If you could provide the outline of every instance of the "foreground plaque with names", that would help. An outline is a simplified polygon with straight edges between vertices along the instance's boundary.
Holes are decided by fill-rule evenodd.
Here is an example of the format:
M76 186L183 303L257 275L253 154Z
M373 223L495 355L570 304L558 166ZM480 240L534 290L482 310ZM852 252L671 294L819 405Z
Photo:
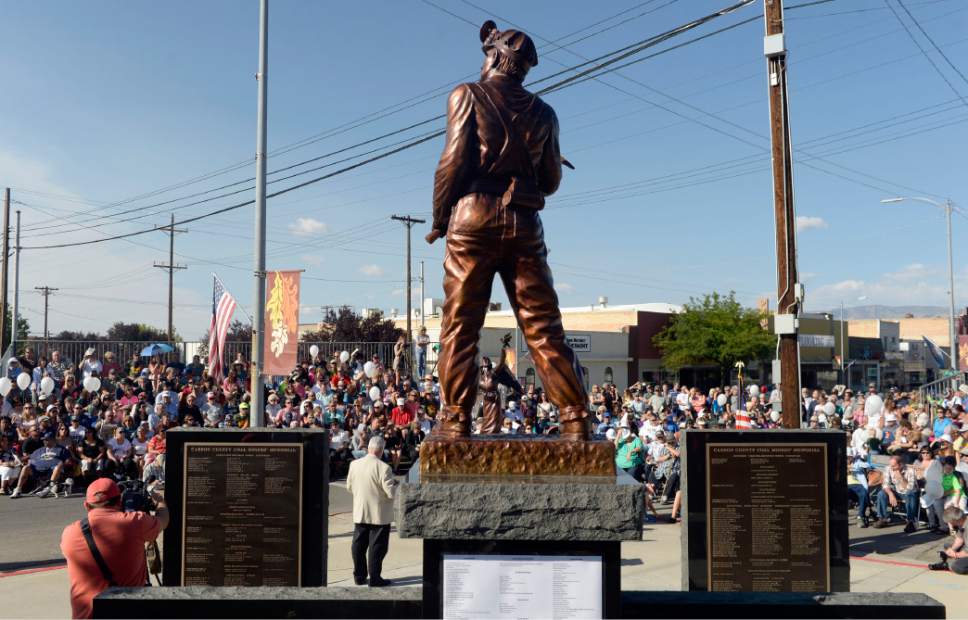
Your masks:
M170 586L325 586L328 483L328 434L318 430L172 429L167 436L166 493L172 518L164 534L163 583Z
M302 444L283 445L268 443L190 443L185 444L185 465L183 476L185 499L182 514L183 547L181 585L250 586L300 586L302 454Z
M685 432L683 462L683 509L685 532L683 539L683 588L722 592L824 592L849 590L849 572L846 503L846 436L833 431L690 431Z
M814 592L830 590L827 502L826 445L822 444L710 444L706 445L707 479L707 529L708 589L712 591L761 591Z
M489 618L516 618L597 619L603 617L602 556L534 555L462 555L444 553L443 558L443 617L450 619Z

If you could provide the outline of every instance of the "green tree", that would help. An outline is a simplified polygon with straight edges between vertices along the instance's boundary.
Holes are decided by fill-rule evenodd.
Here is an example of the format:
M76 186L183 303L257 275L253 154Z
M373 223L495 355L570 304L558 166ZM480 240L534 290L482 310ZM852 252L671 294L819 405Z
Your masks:
M147 324L116 322L107 330L106 339L110 341L164 342L166 342L168 338L166 330L156 328ZM180 339L175 333L175 341Z
M395 326L391 320L385 319L381 312L374 312L365 317L358 314L350 307L344 306L335 311L331 309L327 311L318 331L304 333L300 339L305 342L394 342L405 332Z
M21 310L21 313L18 317L17 334L17 340L20 341L26 340L29 336L29 332L30 326L28 320L23 315ZM12 306L8 303L6 307L6 324L7 326L11 325L13 320L12 315ZM9 328L7 333L3 334L2 341L2 348L5 350L10 341Z
M17 336L18 341L28 339L30 327L28 320L23 315L22 309L18 317ZM6 308L6 324L9 325L12 323L12 307L8 304Z
M238 342L251 343L252 339L252 328L251 323L245 322L235 319L229 324L226 335L226 343ZM201 339L201 344L199 348L199 354L204 356L208 354L208 344L210 336L210 329L205 331Z
M776 337L761 326L761 320L766 318L761 312L741 306L735 299L735 293L731 291L727 297L715 292L706 295L701 299L692 298L685 304L681 313L673 315L668 325L652 339L663 355L663 362L666 367L675 370L688 366L714 364L720 368L721 378L726 378L737 361L747 362L766 358L776 346Z
M104 336L95 332L83 332L77 331L63 330L59 332L51 335L51 340L58 341L89 341L93 342L106 340Z

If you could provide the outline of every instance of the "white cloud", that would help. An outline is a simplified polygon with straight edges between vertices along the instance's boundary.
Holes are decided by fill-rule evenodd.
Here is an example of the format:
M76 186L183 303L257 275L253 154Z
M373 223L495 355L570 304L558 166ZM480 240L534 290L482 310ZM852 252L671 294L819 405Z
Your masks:
M325 233L327 232L328 228L326 224L312 218L303 218L299 217L295 223L289 224L288 228L291 233L297 236L308 236Z
M894 281L916 281L931 277L931 271L924 265L920 263L912 263L897 271L885 274L884 278Z
M840 292L858 292L863 290L865 286L865 282L861 280L845 280L827 286L832 290Z
M824 229L828 227L827 223L822 217L802 216L797 216L796 220L797 230L799 232L811 229Z
M359 267L360 273L370 277L375 277L382 276L384 272L383 268L378 265L374 264L365 264Z
M565 282L557 282L555 286L556 291L563 294L569 294L574 292L575 288L572 284Z
M887 305L944 305L948 303L947 269L941 266L929 266L918 263L912 263L869 280L849 279L815 287L808 287L806 291L807 306L811 309L827 309L838 306L842 301L849 306L878 304ZM968 294L968 270L962 270L955 274L956 305L961 305Z

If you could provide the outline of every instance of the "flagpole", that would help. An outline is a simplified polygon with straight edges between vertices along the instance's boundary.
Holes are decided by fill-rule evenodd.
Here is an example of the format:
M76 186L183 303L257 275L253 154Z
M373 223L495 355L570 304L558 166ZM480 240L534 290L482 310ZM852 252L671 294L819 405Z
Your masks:
M265 231L266 217L266 144L267 124L266 120L267 94L268 0L260 0L259 69L257 76L258 83L256 181L254 253L255 284L254 305L255 313L252 326L251 377L251 394L249 426L252 428L262 426L264 422L264 384L262 375L264 364L263 350L264 342L266 269L265 260L266 235Z

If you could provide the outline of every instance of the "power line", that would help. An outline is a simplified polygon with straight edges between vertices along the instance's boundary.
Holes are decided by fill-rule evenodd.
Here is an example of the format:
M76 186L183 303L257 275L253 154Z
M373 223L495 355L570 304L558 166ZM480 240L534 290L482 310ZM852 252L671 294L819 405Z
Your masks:
M345 152L366 144L372 143L417 127L439 119L444 118L444 115L439 115L435 117L383 135L329 153L302 161L269 173L274 174L316 161L340 153ZM140 210L144 210L156 206L162 206L182 199L200 196L211 192L229 188L241 184L254 180L250 178L248 179L239 181L201 192L198 192L152 205L147 205L133 209L127 210L119 213L128 213ZM579 39L565 44L566 45L571 45L586 38L591 37L640 17L649 13L653 12L671 4L673 2L668 2L662 5L640 13L632 17L627 18L617 23L606 27ZM175 210L194 206L222 198L250 191L253 187L247 187L243 189L215 196L210 197L206 199L175 207ZM648 2L644 2L604 19L564 36L558 40L566 39L575 34L583 31L635 9L655 1L649 0ZM277 179L272 182L282 181L305 174L362 156L379 150L381 149L373 149L373 150L350 157L322 166L286 177L282 179ZM793 10L835 1L837 0L820 0L816 2L808 2L790 6L787 10ZM637 44L632 44L614 52L596 58L571 68L572 69L583 66L587 64L631 48ZM68 223L62 223L50 226L36 227L29 227L25 230L32 231L53 228L58 228L71 225ZM158 212L119 221L118 223L133 221L160 214ZM568 71L569 69L556 73L531 83L535 84L564 73ZM660 54L697 41L705 37L698 39L691 40L679 46L675 46L666 50ZM720 13L725 14L734 10L740 5L735 5L732 7L728 7ZM749 20L736 25L733 27L763 18L759 15ZM563 47L555 42L550 42L549 45L554 45L559 49ZM76 230L61 231L65 233L77 232ZM722 31L716 31L708 36L716 34ZM655 55L644 58L646 59L654 57ZM648 41L656 38L654 37L645 41ZM658 42L653 41L652 45ZM365 124L370 120L360 124ZM105 218L111 216L101 216ZM52 233L56 235L62 233ZM716 130L715 128L710 127L711 129ZM395 144L400 144L403 142L399 142ZM125 203L130 201L121 201ZM428 3L435 7L432 3ZM86 213L94 213L93 211ZM626 93L632 96L631 93Z
M577 65L576 67L586 66L604 58L609 59L539 90L535 94L543 94L561 89L581 78L600 71L602 75L615 69L608 69L611 65L640 52L702 25L712 20L729 14L754 2L756 0L741 0L741 1L697 19L616 51ZM266 198L272 198L344 173L420 145L445 134L445 130L438 130L407 142L397 147L329 173L269 194ZM87 245L136 236L157 230L157 226L153 228L78 242L37 246L23 246L23 249L52 249ZM228 206L197 216L179 221L175 225L182 225L234 210L254 203L254 199ZM552 75L560 75L568 71L567 69ZM547 77L532 83L546 81ZM702 39L693 39L693 43Z
M887 7L865 7L867 8L845 10L811 15L803 15L785 19L788 21L800 19L812 19L851 14L857 14L881 11L887 11ZM921 2L911 3L912 6L924 6L952 1L950 0L928 0ZM787 7L788 11L791 7Z
M902 0L897 0L898 3L915 25L934 48L935 50L960 77L964 82L968 83L968 79L958 68L935 42L907 7Z
M903 20L901 16L891 4L889 0L885 0L885 3L894 15L905 31L937 73L944 81L956 96L968 107L968 102L954 86L945 74L941 70L914 35L914 34Z
M270 152L269 156L278 156L371 123L416 106L446 94L446 90L476 74L472 73L462 78L400 102L383 108L323 132L295 142ZM187 186L242 168L250 164L253 159L249 158L214 171L131 198L113 203L101 203L102 208L118 206ZM565 35L558 40L563 40L641 7L652 3L657 0L645 0L645 1ZM371 140L297 163L282 169L270 172L270 175L318 160L402 132L398 130ZM253 181L254 177L205 191L196 193L143 207L163 206L179 200L198 196ZM570 43L570 44L593 37L647 14L662 7L650 10L597 31ZM97 209L85 212L75 213L68 217L79 217L97 213ZM441 115L410 127L411 129L445 117ZM96 204L91 201L85 204ZM40 229L35 227L28 230Z
M613 89L689 121L758 149L769 152L767 148L761 144L753 142L729 132L681 113L668 107L645 98L602 80L598 80L603 84ZM756 138L768 140L767 136L762 135L739 124L702 109L686 101L668 94L640 81L627 76L621 73L616 74L626 80L722 123L740 130ZM810 156L833 166L882 182L893 183L893 182L834 162L828 161L804 151ZM429 0L422 0L426 3L468 23L474 23L452 12L442 8ZM488 10L468 0L460 0L465 4L486 13ZM500 16L494 16L518 28L523 27ZM580 54L571 50L566 50L574 55L584 59ZM822 168L814 167L818 171L830 174L830 172ZM718 31L714 31L703 36L710 36ZM841 175L833 175L842 178L848 178ZM801 147L798 151L803 151Z
M630 190L646 185L652 185L664 181L680 182L685 179L696 176L707 171L711 171L717 174L727 170L765 161L765 157L761 155L751 155L693 168L678 172L638 181L629 182L607 187L569 194L564 196L552 198L553 206L557 206L563 201L586 198L604 192L611 193ZM924 110L930 110L937 106L929 106L903 114L891 116L874 123L867 123L861 126L822 136L803 142L803 146L818 146L838 141L838 136L857 132L861 128L867 128L870 132L870 127L877 123L886 123L885 127L896 126L895 119L911 116ZM839 154L854 147L833 153ZM938 105L944 105L957 100L953 100ZM911 120L919 120L928 114ZM898 139L905 136L896 136L891 139ZM915 188L904 188L919 191Z

